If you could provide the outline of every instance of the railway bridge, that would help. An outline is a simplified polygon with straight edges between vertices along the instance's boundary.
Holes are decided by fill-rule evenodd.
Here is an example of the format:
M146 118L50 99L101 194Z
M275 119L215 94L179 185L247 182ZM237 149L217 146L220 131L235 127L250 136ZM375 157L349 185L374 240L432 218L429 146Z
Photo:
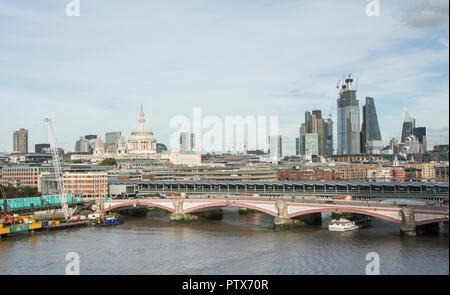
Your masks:
M215 197L200 195L195 197L171 199L152 198L128 199L110 199L102 204L99 204L105 212L130 208L149 207L155 207L163 209L169 212L171 221L186 221L191 216L201 211L219 209L227 206L251 209L268 214L274 217L274 228L283 228L296 226L301 218L310 215L320 216L320 212L345 212L372 216L386 220L400 225L401 232L407 235L416 235L416 230L431 224L436 224L449 221L449 210L447 206L433 206L417 205L399 206L390 203L386 204L370 201L351 201L337 200L332 203L322 200L283 198L254 197L242 196Z
M335 196L347 195L356 200L373 200L385 198L403 198L430 201L439 204L448 204L449 196L448 183L395 182L329 182L264 181L249 182L241 181L208 181L204 180L170 181L132 180L112 180L109 184L109 191L111 195L124 194L137 194L143 196L150 196L158 194L211 195L221 196L238 195L278 196L313 197L331 198Z

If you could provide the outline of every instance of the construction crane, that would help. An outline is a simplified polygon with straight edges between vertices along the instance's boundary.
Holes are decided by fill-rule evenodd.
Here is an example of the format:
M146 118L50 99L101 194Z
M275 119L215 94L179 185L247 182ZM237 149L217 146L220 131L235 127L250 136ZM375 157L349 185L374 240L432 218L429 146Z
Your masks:
M53 127L50 118L45 118L44 120L47 126L48 130L48 134L50 145L51 155L52 153L53 164L57 181L57 185L61 204L63 213L66 220L68 220L73 214L76 208L72 209L68 207L67 199L63 196L63 188L62 171L61 164L57 148L56 139Z

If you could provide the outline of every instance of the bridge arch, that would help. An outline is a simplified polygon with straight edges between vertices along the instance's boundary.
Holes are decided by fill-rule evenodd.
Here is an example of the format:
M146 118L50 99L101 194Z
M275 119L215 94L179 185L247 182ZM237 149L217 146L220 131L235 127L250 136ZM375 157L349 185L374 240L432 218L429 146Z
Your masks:
M429 219L415 222L416 227L417 226L429 224L433 223L448 222L449 222L449 219L447 218L437 218L435 219Z
M315 209L302 211L294 213L288 215L290 219L298 216L305 215L313 213L328 212L341 212L359 214L364 215L368 215L374 217L376 217L382 219L399 224L403 223L401 217L398 219L385 215L369 211L363 210L354 209L346 208L341 209L333 208L322 208L318 209Z
M105 203L105 212L124 207L134 207L136 204L136 207L144 207L142 206L149 207L156 207L170 212L174 212L174 209L167 206L161 205L163 204L156 203L149 201L143 200L141 200L137 203L133 201L125 201L118 204L109 204Z
M278 213L267 209L265 208L260 207L239 202L230 202L222 201L224 202L220 202L208 204L204 204L190 208L185 210L184 213L191 213L194 211L201 209L213 208L222 207L236 207L243 208L252 209L256 211L270 215L274 217L278 217Z

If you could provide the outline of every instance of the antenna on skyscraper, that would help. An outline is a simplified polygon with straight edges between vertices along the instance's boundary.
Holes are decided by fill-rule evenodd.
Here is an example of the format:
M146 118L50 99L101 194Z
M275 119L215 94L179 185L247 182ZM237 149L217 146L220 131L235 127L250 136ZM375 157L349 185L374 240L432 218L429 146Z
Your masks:
M355 88L355 90L358 90L359 74L357 77Z

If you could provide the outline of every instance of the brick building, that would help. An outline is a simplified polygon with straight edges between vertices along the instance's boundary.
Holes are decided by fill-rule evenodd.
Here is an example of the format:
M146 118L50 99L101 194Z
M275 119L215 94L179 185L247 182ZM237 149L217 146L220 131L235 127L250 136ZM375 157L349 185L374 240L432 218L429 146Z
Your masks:
M53 167L49 166L44 166L28 164L29 165L8 165L3 167L1 173L0 182L3 186L7 186L20 187L25 186L38 187L38 180L39 176L42 172L46 172L53 171Z
M87 172L83 173L71 172L66 172L63 176L64 193L74 195L86 197L108 197L108 177L107 172Z
M338 177L333 171L329 170L307 170L285 169L280 169L276 171L279 181L337 181Z

